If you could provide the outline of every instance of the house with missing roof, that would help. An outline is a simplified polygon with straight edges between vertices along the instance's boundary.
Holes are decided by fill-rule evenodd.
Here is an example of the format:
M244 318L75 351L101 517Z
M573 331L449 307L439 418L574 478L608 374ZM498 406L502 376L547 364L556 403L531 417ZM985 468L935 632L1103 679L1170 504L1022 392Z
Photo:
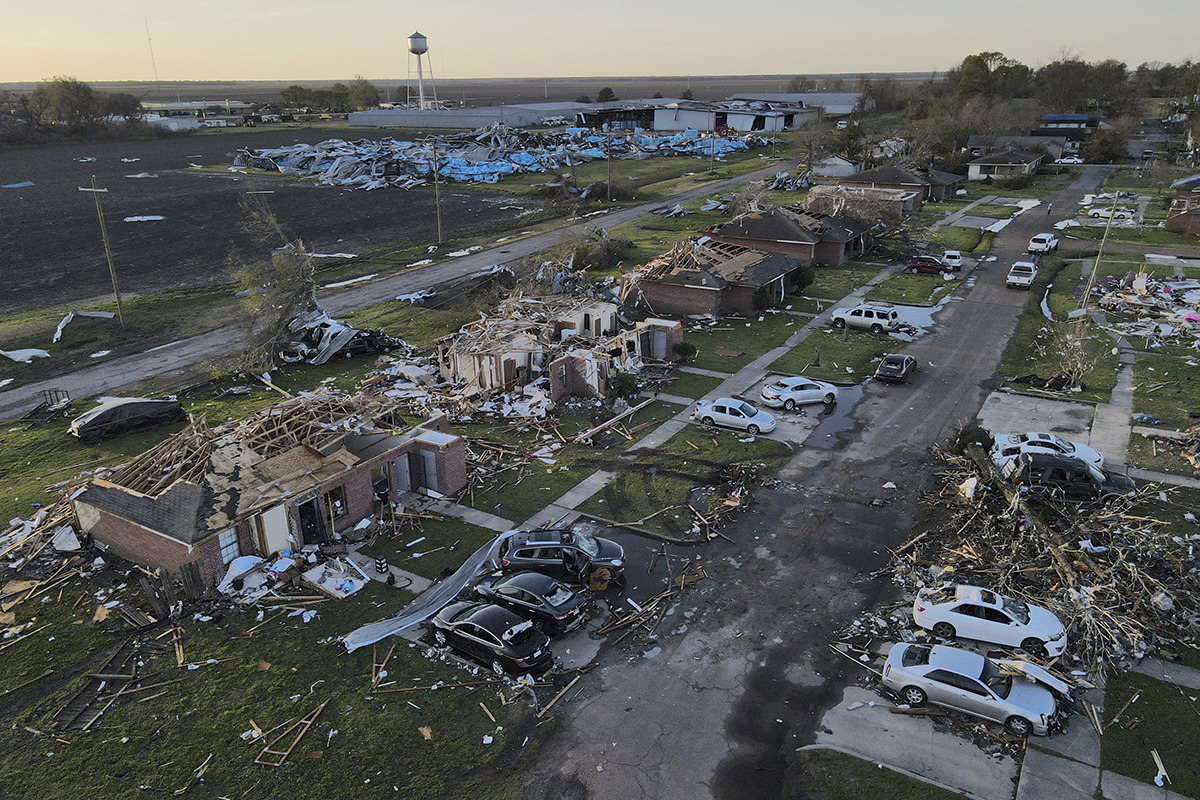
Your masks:
M706 234L714 241L744 246L757 250L788 255L797 259L800 264L818 266L838 266L860 256L871 244L867 226L848 217L839 217L808 211L797 205L776 208L771 211L745 214L729 222L709 229Z
M892 164L885 165L840 178L838 182L840 186L869 189L881 189L897 191L911 194L914 199L911 210L918 211L925 202L944 200L962 186L964 181L963 176L938 170L922 170L908 169Z
M464 440L452 433L445 415L411 428L379 400L336 394L296 397L212 430L201 419L122 466L98 474L70 498L78 527L101 549L144 567L169 573L206 588L217 584L234 558L243 555L267 556L334 541L409 492L437 496L456 493L467 486Z
M1176 191L1163 227L1169 231L1200 235L1200 174L1177 180L1170 185Z

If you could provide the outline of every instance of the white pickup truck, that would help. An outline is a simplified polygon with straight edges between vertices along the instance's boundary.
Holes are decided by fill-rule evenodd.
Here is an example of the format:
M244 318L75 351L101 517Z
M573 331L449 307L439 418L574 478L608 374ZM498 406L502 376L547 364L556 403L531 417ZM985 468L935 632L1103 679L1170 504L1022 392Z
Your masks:
M1027 250L1032 253L1048 253L1057 249L1059 242L1058 238L1049 233L1039 233L1030 239Z
M1031 262L1024 262L1018 261L1013 264L1006 279L1006 286L1011 288L1030 289L1037 275L1037 268L1035 264Z

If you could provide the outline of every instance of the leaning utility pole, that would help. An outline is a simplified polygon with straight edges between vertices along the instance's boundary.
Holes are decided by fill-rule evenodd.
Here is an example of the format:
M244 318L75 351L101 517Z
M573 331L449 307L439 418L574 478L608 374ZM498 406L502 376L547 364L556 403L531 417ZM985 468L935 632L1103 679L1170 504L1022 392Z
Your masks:
M118 318L121 328L125 330L125 323L121 297L118 286L117 279L104 217L101 205L100 194L108 192L107 188L99 189L96 185L96 179L94 174L91 179L91 188L79 187L79 191L93 194L109 270L117 305Z
M433 155L433 160L432 167L434 182L437 225L439 246L443 244L442 210L440 200L440 194L439 171L437 145L436 139L431 140Z

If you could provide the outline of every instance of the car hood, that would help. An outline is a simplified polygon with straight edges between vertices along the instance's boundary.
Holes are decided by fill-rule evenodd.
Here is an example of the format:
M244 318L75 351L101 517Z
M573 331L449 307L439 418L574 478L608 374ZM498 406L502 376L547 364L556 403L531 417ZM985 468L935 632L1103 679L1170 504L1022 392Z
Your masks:
M1064 627L1060 620L1053 613L1046 609L1030 605L1029 610L1030 621L1029 628L1048 639L1055 639L1064 631Z
M1013 677L1012 684L1007 700L1011 704L1027 712L1035 724L1039 723L1037 717L1042 716L1049 718L1056 712L1056 702L1052 692L1044 686L1020 677Z
M623 548L617 543L607 539L601 538L597 538L597 542L599 546L599 553L596 557L592 559L592 563L604 563L618 565L623 563L625 554Z
M767 432L774 429L776 422L773 416L761 410L751 419L752 423L758 425L761 431Z

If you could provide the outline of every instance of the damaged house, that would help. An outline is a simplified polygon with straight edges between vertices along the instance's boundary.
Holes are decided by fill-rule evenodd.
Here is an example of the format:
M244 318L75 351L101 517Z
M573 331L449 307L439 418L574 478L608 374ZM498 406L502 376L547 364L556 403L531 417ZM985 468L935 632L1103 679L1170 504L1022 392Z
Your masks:
M365 398L332 394L295 397L238 421L211 430L201 419L124 465L100 473L70 498L78 527L100 547L137 564L181 576L190 571L192 581L211 588L224 575L228 564L239 555L269 555L333 541L408 492L442 495L457 492L466 486L465 443L451 432L444 415L402 432L391 421L390 409Z
M795 258L803 265L839 266L862 255L871 244L867 226L848 217L836 217L806 210L800 206L785 206L766 212L744 214L728 223L711 228L707 233L713 241L739 245L767 252L784 254Z
M914 194L915 202L905 211L919 211L925 202L943 200L955 193L964 184L964 177L951 173L938 170L916 170L908 169L892 164L889 164L844 177L838 181L841 186L871 189L886 189Z
M1046 159L1046 153L1015 149L1009 149L989 154L968 162L968 180L973 181L1000 179L1011 179L1032 176Z
M717 316L754 313L757 307L783 300L801 263L795 257L779 253L770 253L706 236L699 239L682 242L670 251L652 260L639 270L626 276L621 295L648 307L652 313L709 314Z
M1163 227L1169 231L1200 235L1200 173L1173 182L1170 187L1176 191Z

